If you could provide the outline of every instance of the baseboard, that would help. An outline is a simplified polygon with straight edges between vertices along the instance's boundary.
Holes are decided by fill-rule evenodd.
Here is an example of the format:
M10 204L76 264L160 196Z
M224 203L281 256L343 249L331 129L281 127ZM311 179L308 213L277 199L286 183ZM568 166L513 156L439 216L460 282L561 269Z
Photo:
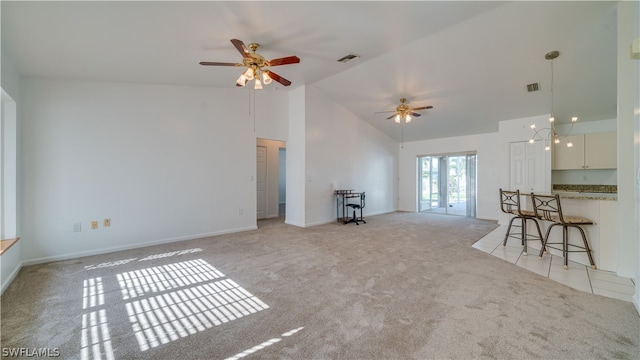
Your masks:
M24 262L21 262L15 269L2 285L0 290L0 294L1 296L15 278L24 265Z
M311 223L307 223L303 226L306 227L311 227L328 224L335 222L337 222L338 221L334 218L326 220L324 220Z
M299 227L305 227L305 225L300 223L295 222L291 222L287 220L286 219L285 217L285 224Z
M257 226L249 226L251 227L240 228L217 232L213 232L165 239L152 241L130 245L112 247L89 251L86 251L63 255L58 256L44 257L22 261L22 266L27 266L51 262L68 260L88 256L98 255L121 251L147 247L157 245L198 239L208 237L253 230L257 230Z
M303 227L310 227L328 224L332 223L337 222L337 219L333 218L310 223L306 223ZM389 211L383 211L363 214L363 216L365 220L370 217L397 212L396 210L393 210Z
M499 219L494 218L482 217L475 217L475 219L481 220L492 221L497 222L495 223L499 224Z

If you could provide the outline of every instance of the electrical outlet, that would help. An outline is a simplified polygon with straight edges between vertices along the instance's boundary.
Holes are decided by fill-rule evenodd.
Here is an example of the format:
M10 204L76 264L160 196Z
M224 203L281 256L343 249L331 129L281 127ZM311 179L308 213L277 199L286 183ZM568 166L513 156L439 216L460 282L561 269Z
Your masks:
M81 232L81 223L74 223L73 226L73 232Z
M91 221L91 229L98 229L98 221Z
M109 227L111 224L111 219L109 218L105 218L103 221L103 227Z
M243 215L243 210L241 207L238 211L238 215Z

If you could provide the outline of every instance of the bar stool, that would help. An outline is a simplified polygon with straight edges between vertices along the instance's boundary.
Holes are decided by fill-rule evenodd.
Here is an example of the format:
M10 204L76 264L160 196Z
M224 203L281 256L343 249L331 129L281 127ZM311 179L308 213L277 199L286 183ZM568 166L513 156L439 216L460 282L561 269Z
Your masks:
M540 240L542 244L542 249L544 249L543 237L536 217L535 212L522 209L520 203L520 194L519 190L513 191L508 191L500 189L501 207L502 212L506 213L512 216L503 242L503 246L506 246L509 237L517 238L521 239L521 242L524 247L523 251L523 255L527 256L527 244L528 240ZM529 235L527 231L527 221L533 221L536 227L538 233L538 237ZM520 233L511 233L512 227L520 227ZM513 224L516 219L520 219L520 225L515 225Z
M564 215L562 212L560 198L558 194L552 195L537 195L533 193L531 195L533 201L534 211L537 218L551 222L546 232L543 243L543 247L540 252L539 257L542 258L546 247L562 251L564 260L564 269L568 269L568 252L586 252L592 269L597 269L584 231L581 226L584 225L593 225L593 221L585 217L570 215ZM568 243L568 230L570 227L577 228L582 236L584 246L581 246ZM563 231L562 242L551 243L548 241L551 230L556 226L561 226ZM581 249L579 250L569 250L570 247ZM552 245L560 245L563 247L555 247Z

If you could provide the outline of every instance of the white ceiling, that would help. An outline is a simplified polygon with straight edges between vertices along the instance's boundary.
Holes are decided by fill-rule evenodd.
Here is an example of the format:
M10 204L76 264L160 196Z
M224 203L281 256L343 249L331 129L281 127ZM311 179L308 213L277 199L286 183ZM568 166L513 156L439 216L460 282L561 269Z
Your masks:
M560 57L554 60L554 111L559 122L566 122L572 114L578 115L581 122L616 118L616 1L570 1L535 2L433 1L357 1L353 2L303 1L199 1L104 1L36 2L3 0L1 4L2 50L6 51L22 75L70 79L220 87L242 92L250 90L234 86L241 69L233 67L203 67L199 61L241 62L240 54L229 41L233 38L261 44L257 52L268 59L297 55L302 62L273 68L279 75L292 81L291 89L304 84L318 87L322 92L393 138L400 140L401 126L375 112L393 110L402 96L413 106L435 106L403 128L403 141L409 141L498 131L498 121L550 113L551 62L543 57L551 50L560 50ZM345 64L335 61L350 53L361 55L360 59ZM526 84L540 82L540 92L527 93ZM274 82L261 91L284 91L284 87Z

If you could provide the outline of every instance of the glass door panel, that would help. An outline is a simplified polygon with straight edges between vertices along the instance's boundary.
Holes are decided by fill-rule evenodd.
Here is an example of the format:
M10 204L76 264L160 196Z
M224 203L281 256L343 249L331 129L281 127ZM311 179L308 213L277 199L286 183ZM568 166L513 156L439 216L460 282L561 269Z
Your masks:
M418 157L418 167L419 179L418 210L448 214L475 217L475 186L476 158L475 154L465 155L435 156Z
M431 210L438 207L440 182L439 173L439 157L430 157L428 156L419 158L419 198L418 205L419 211L424 211Z

